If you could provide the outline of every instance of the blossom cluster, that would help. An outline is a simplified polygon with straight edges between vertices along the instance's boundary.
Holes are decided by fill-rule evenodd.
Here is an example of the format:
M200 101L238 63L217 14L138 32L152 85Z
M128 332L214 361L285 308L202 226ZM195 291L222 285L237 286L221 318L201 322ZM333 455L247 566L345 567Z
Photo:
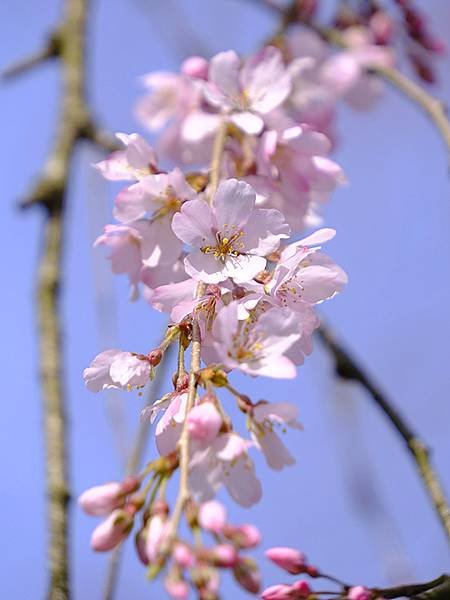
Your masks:
M203 600L217 598L219 569L230 568L239 584L255 594L261 586L256 564L241 552L259 544L259 533L251 524L238 527L227 524L225 509L214 499L222 486L240 506L250 507L260 500L262 489L251 455L254 450L262 452L268 465L277 471L296 462L281 439L287 428L300 429L297 406L283 401L254 400L235 390L229 379L236 370L252 377L292 378L312 350L312 337L319 324L315 306L339 293L348 279L345 273L321 248L336 235L333 229L322 227L299 239L299 233L320 224L319 207L345 179L341 167L329 157L335 141L334 124L336 102L344 99L355 108L369 107L379 93L378 83L366 70L374 65L389 65L393 59L388 49L373 45L369 35L357 29L346 32L348 48L332 55L319 37L307 30L292 29L281 47L267 46L250 57L241 58L233 51L222 52L208 60L193 56L183 63L180 74L156 72L143 79L150 90L137 107L138 118L151 131L162 130L154 150L140 134L116 134L123 147L96 166L106 179L129 182L116 196L113 212L116 223L107 225L95 244L108 247L112 272L128 276L131 300L142 295L152 307L169 315L169 326L160 347L142 352L113 349L100 353L83 373L86 384L93 393L110 388L139 390L153 378L170 345L178 345L178 365L171 390L142 412L141 420L157 421L155 436L160 457L148 463L141 473L125 480L91 488L80 497L80 505L89 514L106 517L93 533L92 548L107 552L127 537L141 513L143 518L135 538L138 555L153 577L165 568L167 592L174 598L186 598L191 586ZM231 395L245 418L248 437L238 434L219 397L222 390ZM307 598L310 593L306 583L294 583L285 594L265 591L263 598ZM180 469L180 494L172 511L165 497L168 481ZM181 539L178 525L183 515L196 542ZM213 547L198 542L201 532L213 535ZM180 165L168 170L161 166L160 158ZM191 367L185 366L185 353L191 349Z

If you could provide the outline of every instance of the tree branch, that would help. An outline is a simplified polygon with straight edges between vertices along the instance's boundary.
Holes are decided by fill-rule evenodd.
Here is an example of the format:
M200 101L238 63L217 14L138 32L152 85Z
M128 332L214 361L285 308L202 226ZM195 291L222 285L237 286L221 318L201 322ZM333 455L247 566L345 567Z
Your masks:
M341 378L359 382L366 390L391 423L405 443L414 461L426 491L432 501L438 516L449 540L450 540L450 508L442 486L431 462L428 448L416 433L394 407L391 401L377 386L357 362L337 340L326 325L322 324L318 331L319 336L324 344L331 353L334 359L336 372Z
M37 313L40 359L40 376L43 399L43 415L46 452L46 468L48 503L49 533L48 547L50 578L47 597L51 600L66 600L70 597L68 554L68 519L67 512L69 499L66 450L67 430L64 393L62 382L62 347L59 308L59 295L62 277L60 268L63 250L64 218L67 188L74 151L78 141L88 139L104 150L113 150L112 138L97 128L86 101L85 81L86 77L85 52L86 22L90 0L65 0L62 18L42 49L12 65L4 71L3 76L9 79L29 71L51 58L57 58L62 77L62 103L57 119L57 128L52 146L35 184L21 203L22 208L38 205L44 208L43 241L39 262L37 282Z
M450 152L450 121L447 115L447 108L445 104L436 98L419 85L398 70L392 67L379 66L370 68L370 72L380 77L389 83L423 110L432 121L446 146L448 152ZM280 24L276 36L282 35L289 26L294 23L300 23L297 0L292 2L285 7L278 5L271 0L251 0L256 4L273 12L280 17ZM340 31L335 28L327 28L308 20L304 25L312 30L329 43L340 48L346 48L346 42Z

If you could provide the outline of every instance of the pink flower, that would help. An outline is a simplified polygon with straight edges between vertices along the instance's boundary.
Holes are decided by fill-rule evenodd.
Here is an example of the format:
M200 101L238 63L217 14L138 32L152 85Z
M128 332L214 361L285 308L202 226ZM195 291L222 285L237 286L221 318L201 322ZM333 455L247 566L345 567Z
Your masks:
M98 392L105 389L116 388L129 390L134 387L141 387L145 385L151 377L152 373L152 369L146 356L135 354L114 349L103 352L96 356L89 367L84 370L83 375L84 380L87 387L91 392Z
M212 208L203 198L199 197L183 205L180 212L174 215L171 228L179 239L198 250L188 254L185 260L186 272L195 279L210 283L218 283L230 277L237 283L249 281L259 272L264 269L266 262L265 256L278 248L281 239L288 237L289 228L278 210L255 209L255 193L251 187L244 182L231 179L221 183L213 199Z
M250 442L243 439L235 433L220 434L207 449L199 448L194 451L190 463L190 489L198 501L202 502L212 499L221 485L225 485L232 498L241 506L249 507L258 502L261 496L261 485L255 474L254 465L247 453Z
M207 101L214 106L231 115L230 120L248 134L258 134L264 126L264 122L260 115L264 115L279 106L287 97L291 89L291 81L283 63L281 52L273 47L267 47L245 60L243 64L237 54L233 51L219 53L211 59L209 70L209 82L203 90Z
M302 553L295 549L287 547L274 547L265 551L265 556L271 560L280 567L287 571L289 573L295 575L305 572L307 565L306 556Z
M126 150L117 151L112 154L105 160L100 162L95 165L105 178L111 180L139 180L148 175L157 171L156 163L157 159L155 152L147 143L143 137L136 133L129 135L122 133L117 133L116 137L126 146Z
M141 414L141 420L145 420L149 419L152 423L159 412L164 409L164 413L157 425L155 431L156 443L158 450L161 455L167 455L175 450L181 433L183 421L185 417L187 396L186 392L180 393L174 392L164 396L163 398L145 409Z
M128 275L131 288L130 293L130 299L135 300L138 296L138 284L140 280L142 267L141 243L143 238L144 226L142 223L135 223L131 226L121 225L106 225L104 228L104 233L96 239L94 246L105 245L111 249L111 253L108 258L111 262L111 268L113 273L119 274L124 273Z
M372 596L372 593L366 588L362 586L355 586L357 587L353 587L348 591L347 596L349 600L371 600Z
M331 229L320 229L304 239L289 245L282 251L279 262L274 272L273 278L270 284L270 292L272 296L278 303L295 311L303 311L303 303L315 304L330 298L342 289L347 282L347 277L344 271L326 255L320 252L320 244L334 237L335 231Z
M262 450L269 466L276 470L280 470L285 466L294 464L295 460L283 444L276 432L277 426L281 431L285 431L285 427L289 426L297 429L301 429L301 425L297 422L298 410L296 406L285 402L271 403L261 401L255 405L250 414L250 431L257 447Z
M208 76L208 70L209 66L208 62L205 58L198 56L191 56L184 60L181 66L181 72L191 78L196 78L200 79L207 80Z
M293 312L275 307L269 308L266 312L256 311L245 321L238 321L238 306L237 302L232 302L220 310L213 327L212 358L229 370L236 368L250 375L262 375L278 378L293 378L297 374L293 363L285 354L300 338L298 318ZM208 353L209 349L205 347L204 354Z
M133 522L133 520L131 516L123 510L119 509L116 509L101 523L94 530L91 537L91 548L96 551L102 552L111 550L121 542L128 534L131 529Z
M83 511L90 515L101 516L110 513L111 511L124 505L124 501L125 495L122 486L120 482L111 482L101 485L92 487L82 493L79 498L78 502Z
M227 514L224 506L220 502L213 500L200 504L198 520L200 525L205 530L218 534L222 532L226 523Z
M215 439L222 425L222 417L212 402L204 402L192 408L188 415L188 427L189 435L203 445L208 445Z
M307 581L303 580L298 580L292 584L292 588L294 592L294 598L299 599L297 600L305 599L309 598L310 594L313 592L310 586Z

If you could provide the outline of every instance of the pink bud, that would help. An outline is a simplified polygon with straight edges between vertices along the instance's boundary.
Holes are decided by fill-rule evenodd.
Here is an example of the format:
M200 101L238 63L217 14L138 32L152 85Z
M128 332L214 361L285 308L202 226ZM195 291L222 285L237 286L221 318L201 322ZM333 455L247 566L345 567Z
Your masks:
M192 408L188 416L188 430L191 437L206 444L210 443L214 440L218 433L222 424L222 419L219 413L213 404L209 402L205 402Z
M312 590L308 583L304 580L298 580L292 584L292 590L294 593L294 597L298 599L308 598L312 594Z
M366 588L362 586L358 586L351 588L348 592L347 596L349 600L371 600L372 596L371 592Z
M207 80L208 78L208 73L209 65L207 60L202 57L196 56L191 56L183 61L181 68L181 72L189 77L202 79Z
M124 493L121 482L111 482L99 486L95 486L82 493L78 500L79 505L87 514L97 516L105 515L118 508L124 505Z
M290 600L294 597L292 593L292 589L290 585L284 584L277 584L270 587L264 590L261 596L262 600Z
M167 529L167 517L161 514L157 514L151 517L148 522L146 532L146 552L149 562L153 562L156 558L158 554L158 551L164 539Z
M237 582L247 591L254 594L259 593L261 584L260 574L256 564L251 558L240 558L238 563L233 570L233 574Z
M198 519L201 527L206 530L215 533L221 533L225 525L227 516L226 509L220 502L213 500L202 503L199 510Z
M188 598L189 592L189 587L187 583L183 580L175 580L169 577L165 581L164 585L166 590L169 595L176 600L184 600Z
M145 565L147 565L149 561L146 551L146 532L143 528L135 535L135 545L138 556L141 562Z
M132 517L123 510L117 509L112 512L105 520L96 527L91 536L91 548L95 551L103 552L111 550L116 546L128 535L133 523Z
M195 561L194 555L190 549L185 544L177 543L175 546L172 554L175 561L178 565L184 568L190 568L194 565Z
M215 566L226 568L234 567L237 563L239 558L237 553L233 546L229 544L221 544L216 546L211 549L211 555Z
M307 567L306 558L304 554L295 549L287 547L275 547L267 550L265 553L266 557L271 560L280 567L284 569L289 573L295 575L304 572Z
M161 361L163 357L163 353L161 349L157 348L148 353L148 360L151 366L156 367Z
M251 524L244 524L235 528L233 538L234 542L241 548L247 549L256 547L260 543L261 537L259 530L255 526Z
M391 41L394 30L394 25L390 15L383 11L376 11L372 16L369 22L369 26L373 33L375 38L375 41L379 44L387 44Z

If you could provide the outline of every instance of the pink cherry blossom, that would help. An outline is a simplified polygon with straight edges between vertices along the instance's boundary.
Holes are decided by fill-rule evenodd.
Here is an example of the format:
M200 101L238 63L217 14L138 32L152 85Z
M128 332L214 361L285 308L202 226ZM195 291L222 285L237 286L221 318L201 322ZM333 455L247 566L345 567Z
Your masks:
M165 580L165 588L170 597L176 600L184 600L188 598L189 594L189 587L185 580L179 579L173 579L169 576Z
M157 159L155 151L149 146L143 137L136 133L131 134L117 133L116 136L125 146L125 150L117 151L112 154L105 160L100 162L95 165L105 178L111 180L139 180L152 173L157 172Z
M238 560L238 553L232 545L228 544L219 544L210 549L209 553L212 559L213 564L218 567L227 568L233 567L237 564Z
M112 482L101 485L92 487L82 493L78 500L79 505L87 514L91 515L100 516L105 515L124 505L124 501L125 497L122 486L120 482Z
M306 556L297 550L289 547L275 547L268 549L265 553L266 557L273 561L277 565L291 574L296 575L306 571L307 563Z
M225 485L229 493L236 502L242 506L248 507L258 502L261 496L261 485L255 474L254 465L247 452L250 442L243 439L235 433L220 434L207 449L198 448L194 451L190 463L190 489L198 501L202 502L212 499L221 485Z
M161 455L165 455L173 452L176 448L181 431L183 422L185 418L187 396L186 392L180 393L174 392L168 394L159 401L145 409L141 414L141 420L149 419L152 423L159 412L164 409L164 412L156 427L155 434L157 448Z
M261 539L261 535L258 529L253 524L245 524L238 526L233 526L227 525L224 531L225 536L232 541L237 547L242 549L253 548L259 545Z
M101 523L94 530L91 537L91 548L97 552L109 551L119 544L128 534L132 526L133 520L131 516L125 511L120 509L116 509Z
M265 124L261 116L276 108L287 98L291 88L291 83L289 75L285 69L280 50L269 46L245 60L243 64L235 51L222 52L213 57L210 62L209 75L209 82L204 89L206 100L214 106L229 114L232 122L249 134L259 134Z
M292 311L275 307L271 308L265 312L257 311L245 321L238 321L238 302L233 302L220 310L213 327L213 339L211 348L205 348L204 353L207 359L212 358L227 369L239 369L250 375L262 375L278 378L293 378L296 374L295 366L285 354L300 338L298 318Z
M187 423L189 435L203 445L208 445L215 439L222 425L222 417L212 402L204 402L192 408L189 413L187 419Z
M251 412L250 419L250 428L251 434L256 446L262 450L269 466L276 470L280 470L285 466L294 464L295 460L284 445L280 438L276 432L277 426L281 431L285 431L285 427L288 426L301 430L301 426L297 420L298 414L298 410L295 405L284 402L278 402L272 403L264 402L260 402L254 406Z
M90 391L95 392L111 388L128 389L144 386L149 380L152 374L152 369L146 356L114 349L103 352L96 356L89 367L84 370L83 377L86 385Z
M162 514L158 513L150 517L150 518L147 524L145 544L145 548L148 559L150 563L154 562L157 556L160 546L163 541L167 531L168 523L166 514Z
M199 515L198 517L200 526L206 530L218 534L222 532L226 523L227 516L226 509L223 504L215 500L211 500L201 504L199 510Z
M138 296L138 284L140 280L142 267L141 242L143 238L143 223L135 223L132 225L106 225L104 229L104 233L96 239L94 246L105 245L111 249L111 253L108 258L111 262L111 269L115 274L127 273L131 287L130 296L134 301Z
M261 585L261 578L259 570L255 562L249 558L240 558L238 563L233 570L233 574L236 580L244 589L253 594L259 593Z
M191 568L195 563L195 555L187 545L181 543L177 543L174 547L172 554L174 561L179 565L184 568Z
M198 250L188 254L185 260L186 272L195 279L210 283L218 283L230 277L236 284L251 280L257 273L264 269L266 262L265 256L278 248L281 239L288 237L289 227L284 222L282 214L278 210L259 209L255 208L255 193L249 185L241 181L231 179L221 183L214 196L212 207L201 196L182 205L180 212L173 215L172 228L179 239Z

